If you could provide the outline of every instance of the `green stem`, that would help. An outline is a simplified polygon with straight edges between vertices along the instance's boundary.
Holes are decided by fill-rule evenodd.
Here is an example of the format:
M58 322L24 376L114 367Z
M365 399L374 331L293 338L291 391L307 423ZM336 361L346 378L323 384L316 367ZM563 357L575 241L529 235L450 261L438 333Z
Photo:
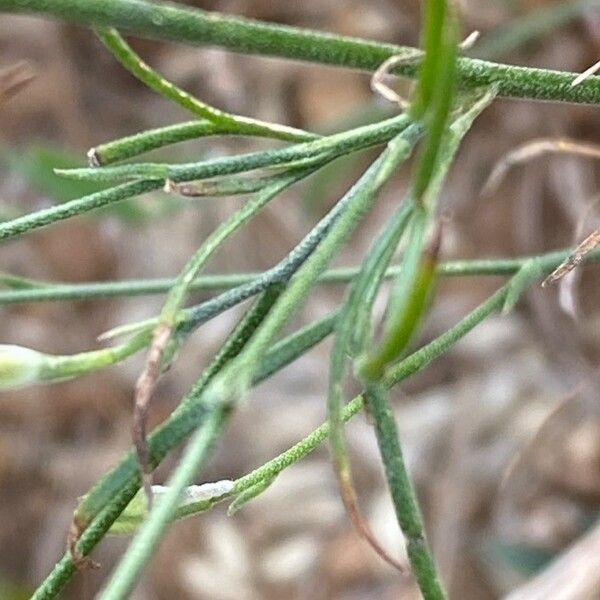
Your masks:
M123 66L152 90L181 106L192 113L216 125L223 127L232 132L269 137L290 141L307 141L316 139L320 136L290 127L265 122L237 115L233 115L211 106L201 101L168 81L144 62L114 28L97 28L96 33L101 40Z
M120 600L128 598L142 569L146 564L168 525L186 486L191 482L199 466L205 459L211 446L221 429L224 422L225 410L211 410L206 416L201 426L191 438L184 454L173 476L167 482L168 490L151 511L138 534L134 539L122 558L107 585L96 597L100 600Z
M172 447L193 430L206 414L207 407L218 406L230 406L232 395L244 390L254 381L255 366L259 367L274 336L293 313L337 249L357 224L361 217L374 201L375 194L391 174L396 163L390 159L397 155L388 149L367 171L361 179L347 195L347 206L320 244L318 249L304 265L276 303L259 330L252 337L247 348L217 376L216 380L203 381L199 392L195 389L171 415L167 422L148 438L152 464L156 464ZM76 511L76 521L82 530L107 505L132 476L138 479L135 456L130 453L125 461L100 481L89 493ZM55 579L65 577L62 573L52 573L43 585L52 586ZM410 138L405 141L407 154L412 146ZM246 377L251 377L252 381L246 382Z
M423 204L423 200L439 162L437 159L442 147L442 140L445 135L454 97L457 49L457 24L453 9L446 0L431 0L426 3L427 16L433 17L432 23L425 22L426 36L426 50L419 76L416 98L411 109L416 118L422 118L426 125L426 133L417 161L413 184L415 201L419 205Z
M71 217L86 213L106 206L162 187L162 182L155 180L147 180L145 181L136 181L123 184L70 201L53 207L28 214L0 224L0 241L8 239Z
M0 0L0 11L44 15L92 27L109 26L144 37L157 38L198 45L218 46L238 52L295 59L372 71L376 70L387 58L396 55L414 56L413 48L314 31L275 24L269 24L233 16L207 12L177 4L139 0ZM509 97L595 104L600 103L600 77L591 77L578 86L571 87L575 74L550 70L497 64L469 58L460 58L457 66L458 84L464 87L479 87L497 84L499 95ZM414 77L419 65L407 64L398 67L397 73Z
M360 347L370 328L372 307L390 261L408 222L413 208L412 198L404 200L396 209L381 233L377 237L364 259L359 273L353 281L336 324L335 336L330 356L329 378L327 394L327 410L330 433L330 446L333 464L343 502L347 513L357 533L385 560L396 566L392 559L383 551L361 515L355 490L350 460L347 451L343 426L343 381L348 355L353 353L353 345Z
M198 198L243 195L260 191L280 181L282 176L281 174L255 177L249 177L245 175L202 180L194 182L184 183L177 184L171 181L169 185L169 192L189 198Z
M419 69L419 75L410 109L411 115L416 119L422 118L431 104L433 96L437 91L437 83L436 78L439 71L439 65L442 58L444 35L444 25L448 12L445 0L428 0L422 4L422 12L421 43L424 53Z
M113 347L71 355L48 355L47 363L42 370L39 378L45 382L62 380L80 376L120 362L147 346L151 338L150 332L142 332L123 343Z
M327 162L340 156L384 143L408 128L412 121L407 115L399 115L383 121L328 136L315 141L296 144L288 147L272 150L255 152L229 157L210 159L195 163L174 164L158 163L138 163L99 168L56 169L56 173L75 180L96 181L111 181L124 178L167 179L177 182L183 182L217 177L269 167L281 167L293 164L300 166ZM421 133L421 129L415 126L410 130L416 139Z
M438 578L435 564L428 548L422 519L415 494L406 469L395 420L387 396L386 390L380 383L368 384L365 394L365 405L373 420L381 456L385 466L385 471L397 518L405 538L408 558L424 600L444 600L446 597Z
M407 244L403 259L401 271L395 283L393 292L388 304L388 314L384 327L382 338L378 346L373 348L368 351L366 358L361 359L360 370L361 377L371 380L380 378L387 365L398 357L407 345L417 323L420 312L424 310L423 304L426 291L422 290L422 283L418 276L421 271L420 266L422 262L425 226L425 211L418 205L413 212Z
M228 238L252 218L273 199L292 184L309 175L311 171L305 170L282 174L263 189L257 192L256 195L217 227L188 261L177 278L166 299L158 321L167 323L171 328L187 296L190 286L197 277L200 271L210 257L221 245Z
M88 155L92 164L100 166L110 164L131 158L158 148L201 137L223 134L232 134L226 127L203 121L191 121L148 130L112 141L101 144L91 149Z
M78 544L78 549L86 556L101 539L134 496L140 486L135 455L131 451L117 467L101 480L85 498L78 510L79 517L86 526ZM502 307L510 286L509 281L456 325L434 340L389 369L383 384L388 389L425 367L445 352L490 315ZM152 457L157 462L195 427L201 418L201 412L191 397L169 419L166 423L155 430L149 439ZM325 423L302 441L256 470L236 482L233 492L241 492L266 479L272 479L283 470L309 453L329 435L329 425ZM57 564L37 591L32 600L48 600L55 597L64 587L76 570L68 552ZM362 409L364 400L362 396L358 396L345 406L342 415L343 420L347 421ZM320 334L327 335L333 327L334 319L331 320ZM280 354L280 348L276 346L271 354L275 362ZM296 357L304 353L311 344L304 347L298 346ZM261 380L257 376L255 384ZM267 355L265 363L270 362ZM546 263L545 268L552 266Z
M389 389L427 366L444 353L484 320L502 307L511 285L510 281L491 296L462 320L439 337L421 348L389 369L384 381L384 388ZM330 435L330 424L325 422L293 446L251 472L235 480L230 496L242 493L266 480L271 481L279 475L282 471L296 463L310 453ZM344 424L364 408L364 395L358 395L343 407L341 416ZM195 514L191 505L186 512L186 517ZM203 507L196 512L202 512L207 509ZM333 323L328 323L330 333ZM275 347L272 354L275 358Z
M97 483L83 499L75 514L76 521L83 530L76 549L83 555L88 555L104 536L111 526L139 490L139 474L134 453L130 451L117 466ZM227 362L241 350L243 337L239 332L228 340L192 391L188 394L174 414L149 436L150 455L156 464L173 448L195 429L202 421L204 413L197 394L192 393L202 389ZM255 384L283 368L329 334L334 325L336 315L332 315L293 334L273 347L255 376ZM55 597L65 586L76 570L68 551L37 590L32 600L48 600ZM251 328L247 326L246 335L251 334Z
M381 188L392 174L399 163L409 156L413 143L411 137L400 134L390 142L380 156L347 193L342 201L347 202L347 207L316 249L297 271L264 323L250 342L246 350L216 379L212 388L206 392L221 400L226 397L232 399L241 397L246 391L251 380L251 375L261 361L273 339L288 320L293 316L331 260L373 205Z
M0 240L7 239L70 217L87 212L130 197L161 188L166 178L179 181L227 175L268 166L285 166L291 168L289 163L294 163L300 168L321 165L345 153L362 149L388 141L392 137L406 130L406 139L413 143L420 137L421 127L411 123L408 117L402 115L379 123L334 135L312 142L303 143L287 148L205 161L197 164L171 166L158 164L126 165L125 166L57 171L71 176L103 180L124 176L141 176L142 180L121 184L45 210L35 212L0 224Z
M141 469L146 473L151 473L148 454L146 435L147 408L162 369L166 369L172 362L176 353L192 329L189 325L186 331L180 329L181 335L176 335L176 325L181 316L180 312L187 298L190 286L208 260L222 244L286 188L309 174L309 170L300 171L296 170L282 175L259 192L217 227L186 263L169 292L164 303L155 326L144 370L138 381L144 381L144 385L138 384L136 391L134 414L134 437ZM145 485L150 496L149 485Z
M11 280L16 276L0 273L0 283L9 286L9 290L0 290L0 305L63 300L75 301L115 297L131 297L143 295L158 295L167 292L174 284L176 278L167 278L97 282L79 284L55 283L33 280L29 280L32 287L16 287L12 289ZM566 259L571 253L571 249L562 249L539 255L529 255L512 258L461 260L454 260L443 262L437 267L437 275L443 277L498 276L511 275L518 271L525 263L533 259L540 259L544 272L548 273ZM242 273L205 275L195 280L189 290L202 291L229 289L250 283L263 275L263 271ZM324 284L346 284L358 274L360 267L342 267L325 271L318 281ZM600 247L586 257L584 264L591 264L600 261ZM400 271L400 265L393 265L386 270L385 279L396 278Z

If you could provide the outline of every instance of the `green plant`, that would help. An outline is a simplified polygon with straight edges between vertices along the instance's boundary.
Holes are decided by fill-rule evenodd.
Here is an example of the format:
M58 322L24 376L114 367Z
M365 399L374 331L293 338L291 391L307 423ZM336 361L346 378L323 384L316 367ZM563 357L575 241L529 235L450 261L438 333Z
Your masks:
M127 597L169 521L207 510L217 502L232 498L231 512L264 491L281 472L329 437L345 503L357 529L383 554L360 517L343 436L343 424L366 405L373 419L381 456L399 523L405 534L412 569L425 599L445 598L427 543L417 503L404 463L387 391L434 360L495 311L511 309L527 287L569 259L569 250L515 259L438 262L440 227L437 221L436 202L456 150L475 119L497 96L600 104L600 78L590 77L573 87L576 74L503 65L458 56L457 17L452 2L429 0L425 3L422 38L424 51L208 13L171 4L141 0L0 0L0 10L51 16L93 27L106 46L129 71L157 92L191 112L198 120L148 131L97 146L89 152L91 167L57 170L64 177L88 183L119 182L113 186L38 212L0 223L0 240L8 240L50 224L156 190L197 195L255 194L207 238L175 279L65 285L0 274L0 303L160 293L168 294L159 317L112 330L107 337L126 336L124 341L109 348L67 356L52 356L13 346L0 346L0 386L7 387L74 377L116 363L145 348L149 355L136 391L135 447L87 493L75 511L69 549L33 596L38 599L55 597L106 532L138 531L100 597L107 600ZM219 111L178 88L142 62L117 31L190 43L217 45L237 51L298 59L374 71L390 57L398 57L394 73L418 79L407 112L376 123L325 136ZM328 395L329 421L288 451L243 478L217 485L182 502L183 494L235 408L248 389L284 367L330 334L334 335ZM375 146L385 146L381 154L334 207L279 264L262 273L199 276L206 263L220 245L284 190L339 158ZM145 415L156 382L197 327L221 312L254 296L258 297L195 384L166 421L146 436ZM409 355L405 353L435 295L436 276L510 275L508 282L453 328ZM378 192L418 144L411 189L357 269L328 270L329 264L376 202ZM182 140L219 134L256 136L292 142L282 148L185 164L119 162ZM278 335L319 282L352 282L339 311L276 342ZM168 452L190 436L182 460L156 500L150 474ZM385 277L394 278L381 338L376 339L371 322L373 304ZM349 364L365 391L344 405L342 379ZM190 289L225 289L200 305L185 308ZM400 264L389 267L401 239L407 241ZM600 260L600 251L593 250L584 261ZM144 485L148 501L138 491Z

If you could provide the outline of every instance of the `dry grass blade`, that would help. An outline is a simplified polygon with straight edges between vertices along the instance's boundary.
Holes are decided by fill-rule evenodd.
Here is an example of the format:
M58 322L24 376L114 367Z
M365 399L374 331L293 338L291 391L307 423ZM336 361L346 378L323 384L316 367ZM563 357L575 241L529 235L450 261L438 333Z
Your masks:
M577 319L579 311L578 306L577 290L579 279L579 272L573 270L560 280L558 299L560 306L566 314L570 316L574 319ZM595 210L597 205L600 200L600 195L595 195L587 204L586 210L578 217L572 244L576 245L578 240L582 238L585 232L586 224L590 219L595 217Z
M29 63L24 61L20 61L15 64L0 70L0 103L5 102L20 91L34 79L35 75Z
M590 252L600 245L600 228L592 233L581 242L563 263L558 267L541 283L543 288L560 280L578 266Z
M489 195L496 191L505 178L509 170L514 166L519 165L546 154L568 154L583 157L600 159L600 146L581 142L566 138L542 138L525 143L509 152L496 164L481 191L482 196Z

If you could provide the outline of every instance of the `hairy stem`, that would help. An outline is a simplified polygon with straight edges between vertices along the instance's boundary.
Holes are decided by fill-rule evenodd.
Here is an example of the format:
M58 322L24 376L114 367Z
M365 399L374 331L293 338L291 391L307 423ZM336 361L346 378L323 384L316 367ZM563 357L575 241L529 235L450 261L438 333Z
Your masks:
M196 115L216 125L223 127L232 132L269 137L290 141L307 141L316 139L320 136L297 129L231 114L209 105L186 92L164 78L141 59L114 28L98 28L95 32L104 44L124 67L151 89Z
M238 52L288 58L365 70L374 71L389 57L399 55L414 56L414 48L280 25L263 23L248 19L215 13L164 2L149 2L142 0L0 0L0 11L39 14L89 26L109 26L144 37L165 39L197 45L218 46ZM595 104L600 103L600 77L591 77L578 86L571 87L575 74L551 70L506 65L468 58L459 58L457 66L458 83L463 87L478 87L496 84L500 96L508 97ZM397 67L397 73L411 77L415 77L418 64L408 63Z
M0 283L9 289L0 290L0 305L4 305L31 302L60 301L64 300L75 301L102 298L165 294L175 282L175 278L164 278L94 282L75 284L30 280L30 286L22 286L18 284L24 279L10 274L0 273ZM463 260L453 260L442 262L438 265L437 275L443 277L501 276L514 274L527 262L533 258L540 260L546 273L559 264L570 255L571 249L561 249L538 255L529 255L511 258L498 258ZM230 289L247 284L264 275L264 271L239 273L204 275L198 278L191 284L190 289L196 291L204 291ZM341 267L326 271L318 280L323 284L346 284L358 274L360 267ZM584 265L600 261L600 249L596 249L585 258ZM385 275L386 279L396 278L400 270L399 264L387 268Z

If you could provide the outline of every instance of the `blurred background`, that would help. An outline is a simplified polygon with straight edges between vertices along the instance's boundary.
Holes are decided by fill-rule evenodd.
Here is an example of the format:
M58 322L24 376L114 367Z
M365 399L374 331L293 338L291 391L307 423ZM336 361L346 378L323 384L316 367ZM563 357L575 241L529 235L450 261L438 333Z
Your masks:
M600 353L600 270L591 266L562 288L530 290L512 314L490 318L433 365L392 392L411 474L416 481L435 555L452 599L483 600L507 597L512 600L600 598L600 412L598 376ZM383 564L351 529L340 500L325 446L282 474L270 489L230 519L224 507L172 526L133 597L152 600L327 599L345 600L419 598L412 582ZM98 143L148 128L190 119L184 111L149 91L123 70L88 30L36 18L0 16L0 69L26 59L36 78L18 94L0 104L0 220L89 193L88 186L55 178L52 167L84 164L87 150ZM64 552L67 527L78 498L130 446L133 385L144 359L139 355L121 365L74 381L0 395L0 599L26 598ZM513 170L495 194L481 198L481 188L494 165L511 148L535 138L565 136L594 143L600 140L598 108L501 100L486 111L467 136L441 197L442 210L447 219L442 250L446 258L513 256L568 246L598 226L599 163L566 156L541 157ZM74 282L174 275L205 236L241 203L241 199L185 200L157 193L47 228L1 246L0 270L28 277ZM393 114L395 109L370 93L368 74L157 42L131 40L148 62L187 90L224 109L321 132L356 126ZM324 420L329 343L324 343L256 390L235 415L198 482L239 477L288 447ZM545 0L462 0L463 33L482 31L479 52L505 62L582 71L600 56L600 1L559 21L543 36L529 30L515 38L526 15L537 14L537 25L561 4ZM273 266L350 185L376 153L349 157L275 201L212 260L210 272L255 270ZM56 302L0 307L0 340L55 353L72 353L98 347L96 336L108 328L154 315L162 305L160 296L78 302ZM394 0L276 2L272 0L221 0L189 4L246 16L405 44L418 43L418 2ZM375 532L393 555L402 557L403 545L383 480L373 433L362 414L347 427L360 502ZM200 328L160 386L152 408L152 424L166 418L241 314L233 310ZM450 327L501 283L499 277L443 280L421 339L427 341ZM406 188L410 170L404 167L386 188L373 212L336 263L356 264ZM186 161L247 151L276 142L219 138L187 143L154 154L161 160ZM103 569L79 573L62 598L91 598L126 547L128 538L107 538L93 554ZM320 287L297 319L296 326L330 312L343 296L343 286ZM161 483L178 458L172 455L155 477Z

